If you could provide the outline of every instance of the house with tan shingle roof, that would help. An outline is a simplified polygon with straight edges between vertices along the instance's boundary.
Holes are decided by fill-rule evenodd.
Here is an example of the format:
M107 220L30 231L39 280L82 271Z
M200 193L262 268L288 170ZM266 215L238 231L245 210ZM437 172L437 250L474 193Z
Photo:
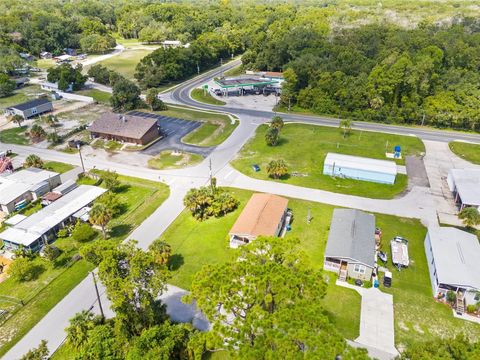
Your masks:
M282 236L286 224L288 199L276 195L270 194L257 193L252 195L242 212L229 232L230 242L230 247L235 248L249 243L254 240L259 236Z
M126 114L116 114L109 112L104 114L91 125L88 128L92 138L102 138L106 140L112 140L143 145L147 144L158 138L160 134L160 129L156 119Z

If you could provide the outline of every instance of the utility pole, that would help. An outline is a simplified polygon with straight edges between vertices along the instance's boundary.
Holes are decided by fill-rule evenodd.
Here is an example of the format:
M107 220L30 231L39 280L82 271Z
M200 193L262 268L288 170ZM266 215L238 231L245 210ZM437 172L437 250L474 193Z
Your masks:
M421 126L423 127L424 125L425 117L425 113L423 113Z
M307 222L309 225L311 221L311 217L310 208L308 208L307 217Z
M200 70L199 65L197 60L197 74L200 74Z
M78 148L80 158L83 171L84 172L85 172L85 168L82 155L81 152L81 145L78 141L77 143L77 150Z
M105 319L105 318L101 301L95 275L94 272L91 272L92 275L95 288L97 299L99 306L100 311L102 319L102 323Z
M212 176L212 167L211 156L209 159L209 178L212 194L214 193L214 186Z

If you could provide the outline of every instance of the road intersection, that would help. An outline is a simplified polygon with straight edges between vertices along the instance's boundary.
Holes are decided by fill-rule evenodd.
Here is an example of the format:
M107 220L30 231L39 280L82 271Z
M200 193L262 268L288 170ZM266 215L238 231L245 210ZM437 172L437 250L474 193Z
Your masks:
M231 113L240 119L240 123L229 138L221 144L199 165L185 169L160 171L89 156L84 158L85 168L90 169L114 170L123 175L165 182L170 188L170 196L155 212L130 234L129 238L139 240L139 247L145 248L162 234L180 213L184 209L183 198L188 189L207 184L210 174L216 177L219 185L279 194L285 196L375 212L420 219L426 226L438 226L437 207L446 205L449 199L427 187L414 186L404 197L388 200L381 200L347 195L254 179L240 173L229 165L240 149L254 134L257 126L269 120L273 116L273 112L213 106L199 103L191 99L189 95L190 91L221 72L238 65L239 61L234 61L218 69L211 71L179 86L169 93L162 95L172 102L204 110L213 110ZM61 344L66 336L63 330L76 312L93 307L93 311L97 310L94 297L92 280L88 276L58 304L28 333L5 355L4 359L18 359L31 348L37 346L41 339L47 339L50 351L55 351ZM445 144L452 140L462 140L480 143L480 136L466 133L358 122L354 122L354 127L358 129L416 136L428 141ZM178 302L185 290L170 287L164 296L171 316L179 320L186 321L194 320L198 327L204 329L209 326L195 308ZM34 152L43 159L80 165L79 156L49 150L17 145L0 144L0 151L10 149L23 158ZM286 121L305 122L319 125L338 126L338 119L288 114L282 115ZM433 175L435 166L431 164L429 178ZM102 297L107 301L102 287Z

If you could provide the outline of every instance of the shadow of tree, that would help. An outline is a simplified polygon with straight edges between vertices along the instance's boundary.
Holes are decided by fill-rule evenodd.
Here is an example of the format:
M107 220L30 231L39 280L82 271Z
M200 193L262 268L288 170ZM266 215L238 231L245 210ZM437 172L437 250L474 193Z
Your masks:
M127 235L132 229L132 226L129 224L121 224L115 226L110 229L109 233L111 237L119 237Z
M121 184L110 191L117 194L124 193L129 190L131 186L128 184Z
M167 263L168 268L173 271L174 271L180 268L184 263L184 259L183 255L179 254L173 254L169 259Z

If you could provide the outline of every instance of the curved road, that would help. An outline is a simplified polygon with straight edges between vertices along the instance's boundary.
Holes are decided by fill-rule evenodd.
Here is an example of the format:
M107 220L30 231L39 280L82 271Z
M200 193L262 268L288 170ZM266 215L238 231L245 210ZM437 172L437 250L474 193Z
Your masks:
M172 99L177 103L206 110L212 110L226 112L239 116L247 116L253 118L258 118L262 123L265 119L269 119L274 115L274 111L264 111L245 108L212 105L198 102L190 98L189 94L192 89L200 86L227 70L237 66L241 64L241 60L237 59L228 63L223 66L201 75L180 85L171 92ZM353 127L361 130L382 132L403 135L417 136L424 140L429 140L447 142L457 140L480 143L480 134L443 130L437 130L430 128L423 127L391 125L378 123L355 121ZM337 127L340 120L336 118L280 113L284 120L289 121L310 123L320 125Z

